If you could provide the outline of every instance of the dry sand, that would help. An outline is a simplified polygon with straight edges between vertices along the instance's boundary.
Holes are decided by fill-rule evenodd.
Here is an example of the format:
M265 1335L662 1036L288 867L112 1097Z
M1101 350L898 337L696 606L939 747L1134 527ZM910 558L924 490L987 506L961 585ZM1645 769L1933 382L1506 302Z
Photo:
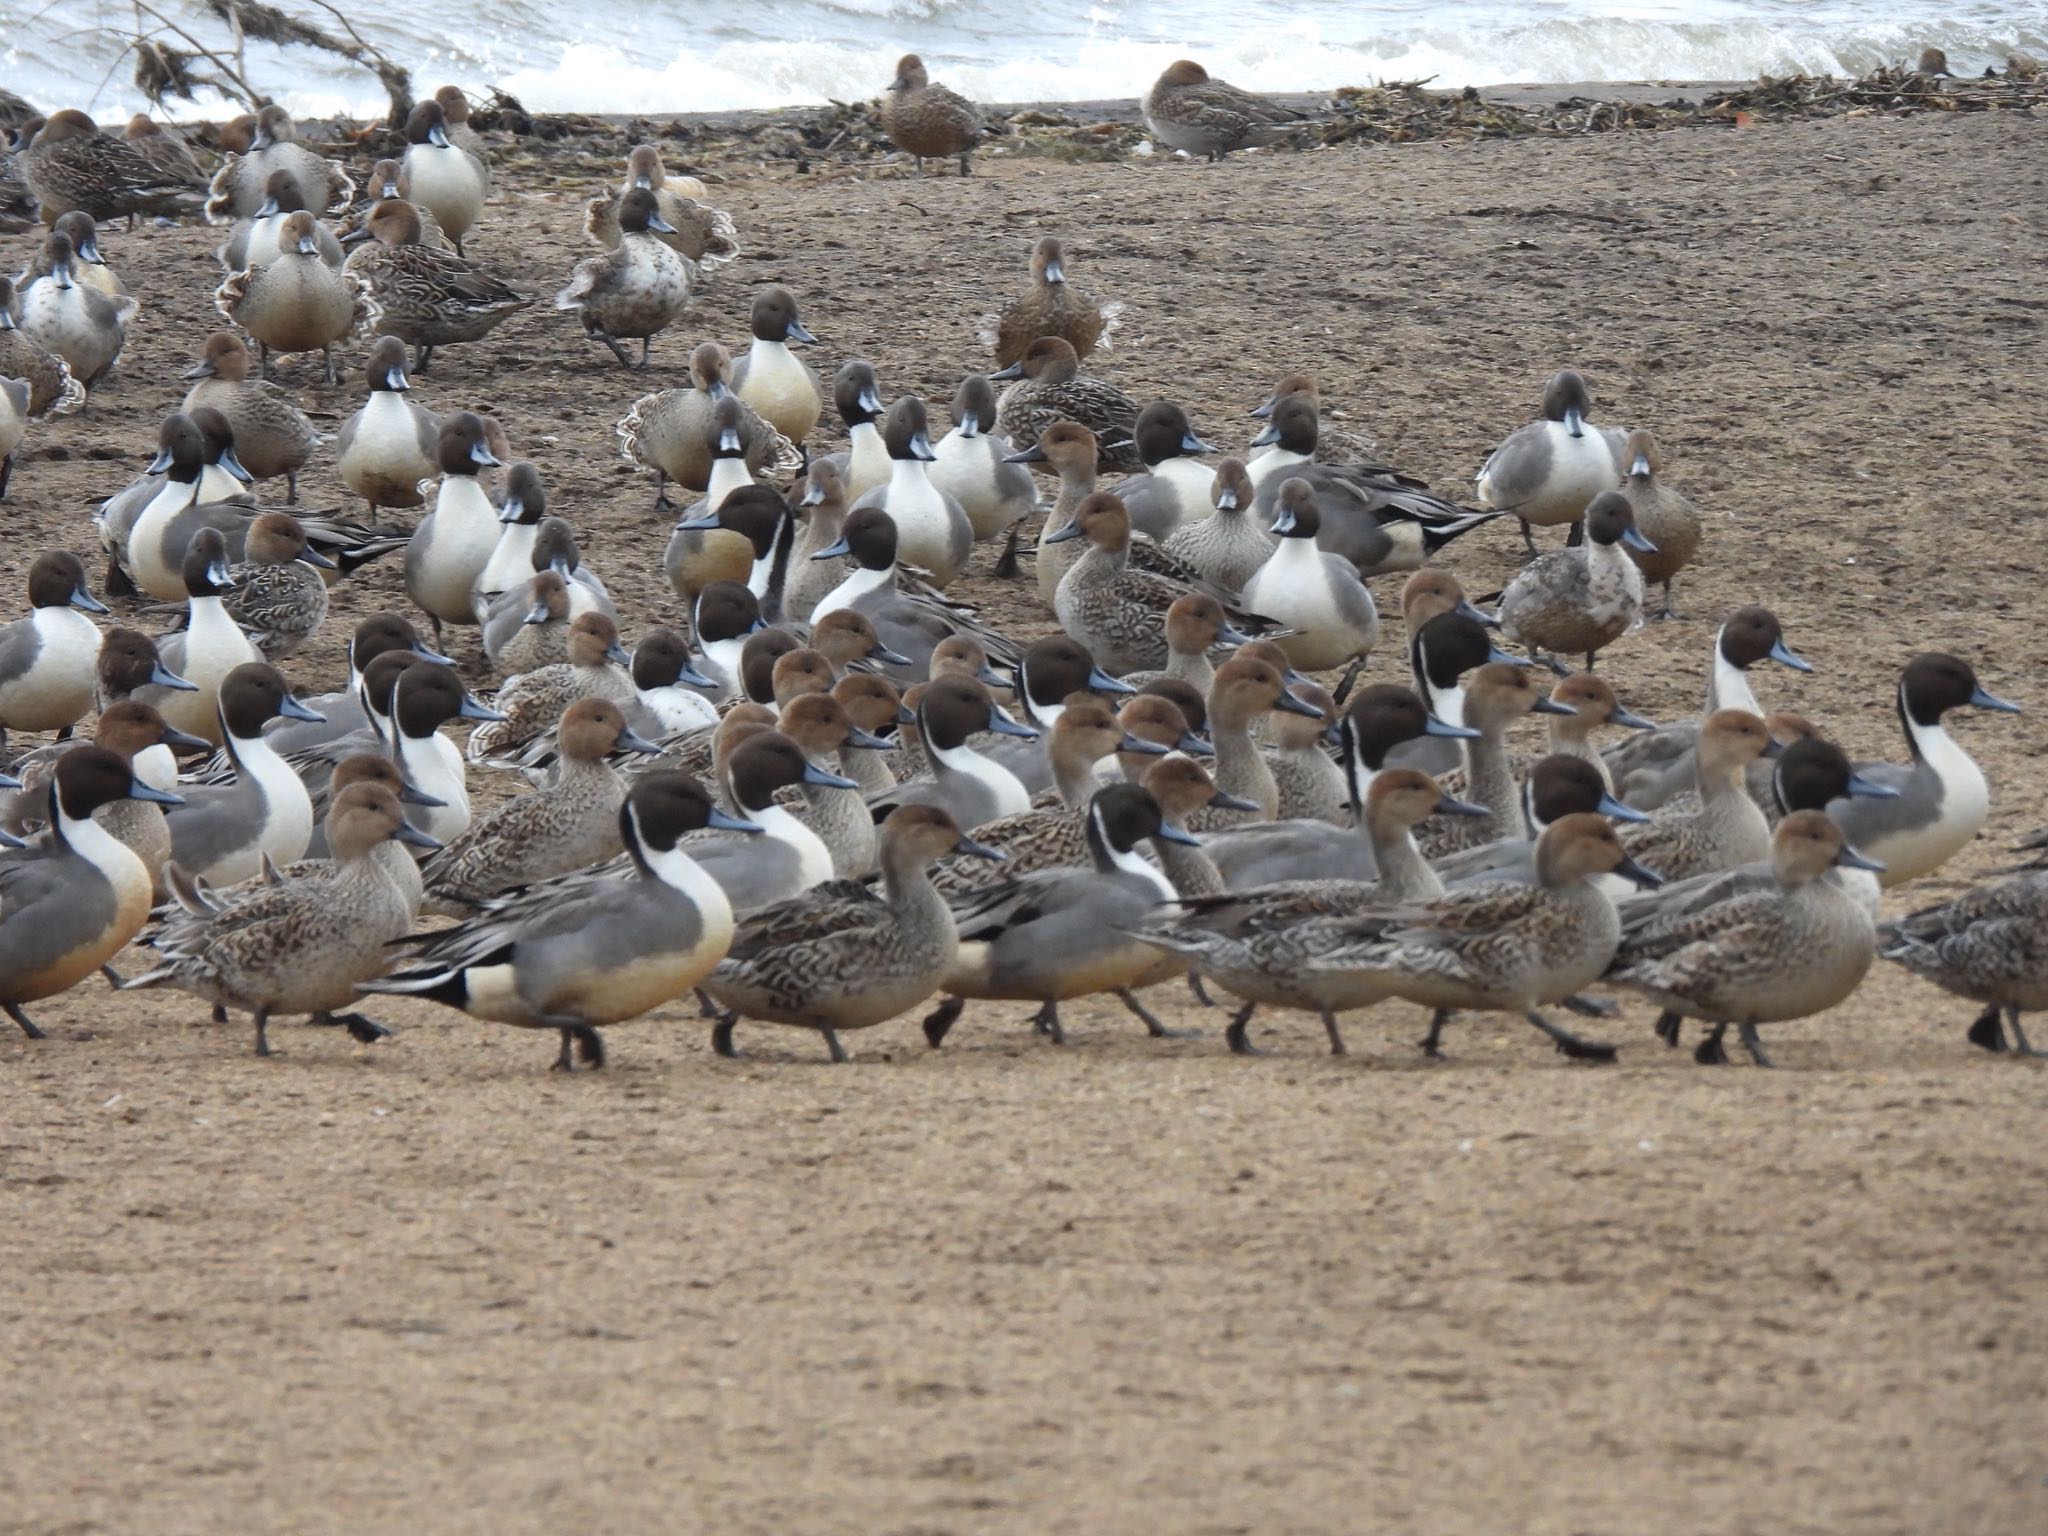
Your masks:
M1653 1042L1641 1004L1602 1031L1628 1046L1615 1068L1568 1065L1515 1020L1464 1019L1439 1066L1418 1059L1419 1011L1395 1004L1351 1023L1352 1058L1325 1058L1313 1020L1276 1020L1266 1061L1229 1058L1213 1013L1199 1041L1150 1043L1116 1007L1075 1006L1068 1050L1033 1040L1022 1007L976 1007L939 1054L905 1021L851 1040L857 1064L831 1069L810 1038L743 1030L754 1061L717 1061L688 1008L612 1032L613 1069L567 1079L546 1072L553 1042L394 1002L385 1046L286 1025L270 1062L188 997L81 990L37 1008L48 1042L1 1036L0 1530L11 1532L424 1531L1040 1532L2015 1533L2045 1529L2040 1064L1984 1056L1961 1039L1973 1009L1881 968L1847 1007L1771 1035L1781 1070L1704 1070ZM1715 620L1741 601L1769 601L1818 672L1761 678L1765 700L1810 712L1856 752L1898 756L1892 681L1912 651L1952 647L2031 713L1959 723L1996 787L1988 836L1903 908L1996 865L2002 842L2047 818L2048 649L2039 630L2048 220L2040 120L1994 115L1166 163L1076 166L988 158L973 181L734 171L724 189L748 250L634 377L544 306L437 362L421 398L500 414L632 614L672 618L646 479L618 461L610 425L642 388L675 383L692 340L742 341L748 290L777 279L801 294L821 370L866 355L891 391L946 399L1039 232L1065 235L1074 280L1132 306L1102 373L1186 403L1204 436L1236 443L1272 377L1303 365L1392 460L1456 490L1560 363L1588 371L1606 417L1655 425L1674 480L1711 511L1705 566L1680 583L1684 618L1616 646L1606 668L1631 706L1657 716L1695 708ZM188 227L103 237L147 312L119 379L84 419L35 428L7 503L6 587L45 543L92 548L87 512L142 462L211 315L215 233ZM545 296L584 248L568 192L512 180L471 254ZM401 599L395 560L362 575L297 680L332 686L351 614ZM1510 575L1516 540L1504 529L1459 545L1451 564L1480 593ZM295 362L285 379L332 421L359 398ZM979 577L966 589L1020 628L1046 624L1036 602ZM341 494L325 465L305 487L316 506Z

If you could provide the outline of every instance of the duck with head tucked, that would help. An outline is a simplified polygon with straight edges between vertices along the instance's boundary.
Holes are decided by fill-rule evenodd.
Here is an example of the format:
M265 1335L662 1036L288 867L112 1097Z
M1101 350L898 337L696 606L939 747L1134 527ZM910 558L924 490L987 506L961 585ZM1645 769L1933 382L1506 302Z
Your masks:
M1171 63L1150 88L1142 103L1143 118L1154 136L1170 148L1215 162L1237 149L1266 146L1281 141L1311 122L1305 115L1279 103L1211 77L1202 66L1188 59Z
M944 86L931 83L924 62L916 54L906 54L898 61L896 73L882 99L880 117L882 130L899 150L913 155L917 174L922 176L925 158L957 158L961 176L970 176L969 155L987 128L976 105Z
M621 238L618 248L579 262L554 300L556 309L578 314L587 336L603 343L625 368L635 366L619 339L642 339L639 367L647 367L653 337L680 319L688 304L695 265L656 238L672 229L660 215L652 192L637 188L623 196L618 214Z

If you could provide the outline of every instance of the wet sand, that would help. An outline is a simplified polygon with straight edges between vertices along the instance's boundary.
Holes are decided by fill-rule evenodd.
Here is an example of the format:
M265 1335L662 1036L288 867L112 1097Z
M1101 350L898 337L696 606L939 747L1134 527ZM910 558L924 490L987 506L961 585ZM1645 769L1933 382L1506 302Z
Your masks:
M908 1019L848 1040L856 1064L834 1069L810 1037L743 1028L749 1062L718 1061L688 1006L610 1032L610 1071L556 1077L552 1041L394 1000L372 1010L401 1033L378 1048L286 1023L268 1062L189 997L83 989L34 1009L50 1040L0 1036L0 1208L11 1262L0 1302L0 1531L849 1531L1751 1533L2021 1532L2043 1526L2041 1064L1988 1057L1962 1040L1973 1008L1882 967L1847 1006L1768 1035L1781 1068L1706 1070L1655 1043L1639 1001L1593 1032L1625 1043L1616 1067L1570 1065L1514 1019L1461 1019L1441 1065L1420 1060L1421 1011L1398 1003L1350 1020L1351 1058L1328 1059L1312 1019L1276 1018L1264 1061L1229 1057L1219 1014L1155 994L1195 1041L1151 1043L1116 1006L1074 1005L1066 1051L1032 1038L1025 1006L976 1006L936 1054ZM1755 129L1091 166L985 157L974 180L721 167L746 250L634 377L545 304L580 255L583 176L507 175L471 252L543 303L481 345L443 350L419 397L499 413L636 623L673 620L648 476L619 461L611 425L640 391L676 383L695 339L741 343L750 289L779 280L800 294L820 371L865 355L895 392L947 399L1039 232L1066 236L1072 280L1131 306L1100 371L1138 396L1180 399L1206 438L1236 444L1275 375L1311 367L1344 425L1454 493L1561 363L1589 373L1604 417L1654 425L1673 480L1709 510L1705 563L1679 583L1680 620L1629 637L1603 666L1631 708L1659 717L1696 709L1715 622L1740 602L1768 601L1817 673L1759 677L1764 702L1812 714L1857 754L1899 757L1895 673L1914 650L1954 648L2029 714L1957 723L1995 786L1987 834L1946 872L1891 899L1903 911L1998 865L2011 838L2047 820L2048 652L2040 627L2045 178L2037 117L1802 122ZM33 429L11 490L2 586L46 543L94 550L89 508L142 464L212 316L213 230L107 231L105 249L147 306L119 379L83 418ZM403 599L395 559L356 578L294 680L332 687L353 616ZM1503 529L1461 542L1448 563L1481 594L1513 573L1517 540ZM964 589L1025 634L1049 624L1031 591L977 574ZM292 361L282 377L331 429L360 397ZM313 506L342 499L325 462L305 482Z

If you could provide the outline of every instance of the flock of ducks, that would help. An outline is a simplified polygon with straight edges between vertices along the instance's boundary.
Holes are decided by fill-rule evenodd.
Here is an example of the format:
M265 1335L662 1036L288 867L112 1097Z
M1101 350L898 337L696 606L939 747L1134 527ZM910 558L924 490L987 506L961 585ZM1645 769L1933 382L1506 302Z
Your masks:
M1880 891L1938 870L1987 820L1987 780L1947 727L1959 710L2012 711L1955 655L1914 656L1896 682L1905 760L1855 764L1811 720L1758 699L1759 665L1809 672L1768 608L1742 607L1716 628L1697 718L1653 725L1593 667L1671 603L1703 531L1648 430L1599 425L1585 378L1560 370L1459 503L1328 433L1313 377L1278 380L1242 455L1212 447L1173 401L1140 402L1084 367L1114 321L1047 236L945 415L853 359L824 382L797 350L815 342L789 289L756 292L744 351L698 343L679 383L625 403L617 434L672 525L656 560L689 615L684 630L633 622L493 418L412 398L438 347L475 344L530 301L465 253L489 218L490 156L452 87L411 112L402 155L358 175L302 143L279 107L227 125L227 157L209 178L176 135L140 118L116 137L73 110L22 123L12 164L48 231L0 293L0 493L25 434L56 431L107 381L137 309L100 244L107 220L201 213L223 227L220 331L203 339L145 470L99 507L105 602L75 551L46 550L27 569L27 613L0 628L0 724L7 742L0 864L0 1007L33 1038L29 1007L102 975L121 988L172 988L252 1018L260 1054L279 1015L385 1038L364 999L404 995L559 1038L558 1068L602 1065L602 1030L695 993L724 1055L744 1023L809 1029L842 1061L842 1034L917 1013L936 1048L973 1000L1025 1001L1055 1043L1064 1002L1106 994L1166 1038L1146 991L1169 983L1229 994L1228 1046L1251 1055L1256 1011L1311 1013L1342 1053L1342 1016L1397 997L1429 1008L1428 1054L1458 1012L1518 1013L1572 1058L1614 1057L1551 1015L1611 1016L1600 986L1644 995L1668 1044L1695 1020L1700 1062L1723 1062L1726 1031L1768 1066L1759 1027L1820 1013L1849 997L1879 955L1981 1005L1976 1044L2029 1052L2019 1015L2048 1001L2048 860L1944 905L1880 924ZM591 246L553 302L628 368L644 368L710 271L740 255L734 221L644 144L585 214ZM1178 62L1144 104L1161 142L1209 158L1286 132L1291 115ZM349 635L347 687L311 697L279 670L324 632L333 582L394 554L414 613L374 612ZM883 97L883 126L906 154L967 164L982 120L908 56ZM358 336L364 400L330 441L271 377L274 355L316 353L326 377ZM981 547L1020 583L1027 548L1050 633L1006 634L952 592ZM1505 517L1519 521L1530 558L1486 612L1435 559ZM298 476L324 458L363 505L359 516L298 506ZM1391 638L1371 582L1398 580L1402 683L1364 678ZM111 621L109 602L176 618L158 633ZM470 792L489 776L523 790L478 811ZM843 451L815 451L828 405L847 433ZM125 976L113 964L138 939L150 963Z

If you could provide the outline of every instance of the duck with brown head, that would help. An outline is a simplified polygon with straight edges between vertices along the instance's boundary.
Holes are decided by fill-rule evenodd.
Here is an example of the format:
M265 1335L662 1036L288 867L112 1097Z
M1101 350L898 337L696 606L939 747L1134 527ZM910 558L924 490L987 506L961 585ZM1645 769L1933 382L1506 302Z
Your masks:
M437 98L417 103L407 118L404 131L407 145L401 165L409 183L409 198L431 211L455 246L457 256L463 255L463 240L481 215L489 191L490 169L482 158L450 142L446 108Z
M16 158L22 177L46 225L75 209L101 220L140 214L179 216L194 213L200 203L199 190L184 174L167 172L130 144L106 133L85 113L71 108L51 112Z
M988 376L995 382L1011 381L999 397L995 429L1025 449L1036 443L1043 432L1057 422L1072 422L1095 433L1098 472L1141 473L1143 462L1138 453L1134 432L1140 407L1128 394L1104 380L1081 374L1079 357L1072 345L1057 337L1044 337L1032 343L1018 361Z
M486 444L484 422L473 413L461 412L442 422L434 452L440 478L433 509L419 520L407 545L404 564L407 593L428 615L438 644L443 624L472 625L477 622L473 595L476 582L498 546L501 531L497 511L477 480L480 470L501 463Z
M17 324L28 339L64 359L77 383L89 393L111 372L125 343L127 326L140 306L131 297L112 297L78 278L76 252L69 235L54 230L43 245L42 264L47 271L17 288Z
M713 407L731 392L732 359L726 349L713 341L696 346L689 359L690 387L658 391L638 398L615 427L624 456L657 471L656 514L676 511L666 488L671 479L689 491L705 491L714 466L715 435L711 432ZM800 451L742 401L738 426L744 444L743 461L750 477L777 478L794 474L804 465Z
M215 292L216 308L227 321L240 326L258 340L262 377L270 376L270 353L321 352L327 383L337 382L333 349L367 322L370 311L363 297L321 257L312 214L302 211L287 215L280 230L279 253L270 265L229 275Z
M264 735L266 723L278 717L317 721L320 717L293 698L282 674L265 662L239 665L221 682L218 703L219 726L235 776L230 784L191 787L183 805L169 813L175 859L188 874L215 884L231 884L258 874L263 857L281 865L304 856L313 830L312 802L303 782Z
M373 343L364 368L369 391L365 404L344 421L335 438L336 469L349 489L368 501L370 522L375 525L381 507L411 507L421 505L425 499L418 486L436 475L440 420L434 413L408 398L412 387L405 368L405 344L388 335Z
M957 158L961 176L970 176L969 157L986 129L980 110L970 101L942 85L931 82L923 62L916 54L906 54L898 61L896 73L882 98L880 117L882 130L900 151L913 155L917 174L922 176L924 158Z
M434 351L440 346L478 341L534 301L461 256L425 243L423 226L412 202L387 200L374 207L365 220L369 240L349 255L344 271L368 314L371 334L394 336L415 346L414 372L426 374Z
M1103 305L1068 280L1063 242L1052 236L1043 236L1034 245L1030 260L1030 285L1024 294L1010 301L998 317L993 341L998 368L1006 368L1019 361L1032 343L1043 337L1054 336L1066 341L1083 360L1100 344L1106 344L1124 307L1121 302Z
M17 291L13 277L0 273L0 378L20 380L27 384L26 414L31 417L73 413L85 403L85 388L73 376L68 362L62 355L22 332L15 318Z
M30 614L0 627L0 730L31 731L58 730L67 731L92 707L101 632L86 615L108 611L88 591L83 563L68 551L54 550L39 554L29 567L27 586Z
M606 192L586 204L585 231L593 242L608 251L619 244L618 198L636 188L654 192L659 212L672 231L657 237L707 273L742 254L731 214L707 204L705 184L694 176L669 177L656 144L644 142L629 151L625 179L617 193Z
M920 397L905 394L892 403L884 419L882 436L892 465L890 479L865 493L850 509L856 513L872 507L885 513L896 528L899 558L929 572L933 583L942 588L964 571L976 533L960 502L934 482L926 466L937 457L929 439L928 413Z
M284 222L291 213L308 210L291 171L281 167L270 172L263 201L249 216L235 220L226 241L216 250L216 257L226 274L268 265L279 253ZM345 259L340 237L316 215L315 236L323 260L331 267L339 268Z
M324 440L287 393L268 381L252 378L253 360L245 344L231 332L217 331L207 338L199 360L183 377L195 381L178 408L188 414L208 406L220 412L232 430L237 460L257 482L281 476L287 478L288 502L297 501L298 475Z

